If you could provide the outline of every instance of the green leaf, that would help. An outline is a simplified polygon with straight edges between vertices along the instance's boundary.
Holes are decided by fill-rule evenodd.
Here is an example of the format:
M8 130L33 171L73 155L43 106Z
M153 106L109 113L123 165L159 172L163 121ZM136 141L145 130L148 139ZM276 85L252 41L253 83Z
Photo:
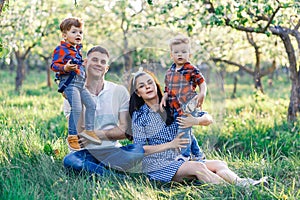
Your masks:
M147 0L147 2L149 5L153 5L153 0Z
M265 31L265 33L268 37L271 36L271 32L267 31Z

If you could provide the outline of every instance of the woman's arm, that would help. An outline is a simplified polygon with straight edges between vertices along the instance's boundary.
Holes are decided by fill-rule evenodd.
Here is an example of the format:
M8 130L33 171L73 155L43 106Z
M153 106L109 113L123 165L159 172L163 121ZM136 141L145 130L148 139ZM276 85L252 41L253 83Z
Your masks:
M170 142L164 143L165 144L153 145L144 145L143 147L146 155L162 152L169 149L174 149L185 148L189 141L190 140L181 138L184 133L179 133L176 138Z
M182 128L186 128L190 127L194 125L208 126L209 125L214 122L213 121L212 116L209 114L204 114L203 116L199 117L194 117L190 114L188 114L186 118L178 117L177 119L178 123Z

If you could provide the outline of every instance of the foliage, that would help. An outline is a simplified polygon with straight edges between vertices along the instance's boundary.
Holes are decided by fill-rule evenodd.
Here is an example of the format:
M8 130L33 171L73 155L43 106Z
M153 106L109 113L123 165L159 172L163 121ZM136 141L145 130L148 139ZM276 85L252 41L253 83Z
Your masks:
M46 87L45 74L33 71L26 81L19 96L13 90L13 77L6 71L0 71L0 86L4 89L0 91L0 169L0 199L137 199L275 199L299 199L299 168L300 164L298 148L299 150L299 124L291 125L286 123L283 116L284 110L287 103L286 96L288 92L286 88L287 83L280 81L273 87L278 87L286 95L280 94L271 98L272 88L266 91L267 95L253 94L248 90L246 95L252 95L249 99L242 93L238 93L236 100L226 99L226 108L223 118L224 125L217 121L215 126L203 127L195 130L196 135L203 147L208 158L221 159L227 162L240 176L258 178L262 176L269 176L270 188L258 187L246 189L230 185L211 185L207 184L199 185L190 183L182 184L173 183L167 184L149 181L144 175L134 174L130 176L118 176L114 173L103 177L66 171L62 165L62 160L68 151L65 143L67 124L61 110L63 98L56 92L56 88L50 89ZM214 104L224 102L212 102L208 97L205 103L210 113ZM226 87L231 91L231 85L229 79ZM242 88L248 82L241 83L238 87ZM211 112L216 117L217 113Z

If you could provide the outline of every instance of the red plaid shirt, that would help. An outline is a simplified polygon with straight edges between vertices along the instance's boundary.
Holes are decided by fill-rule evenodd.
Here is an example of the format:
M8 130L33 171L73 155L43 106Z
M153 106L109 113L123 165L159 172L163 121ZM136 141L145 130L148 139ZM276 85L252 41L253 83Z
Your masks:
M185 63L183 67L176 71L176 67L175 62L166 73L165 78L165 90L168 94L168 100L172 108L176 109L179 115L182 115L183 113L181 106L184 103L186 103L191 99L197 94L195 90L196 90L197 85L200 86L200 84L204 82L205 80L199 69L187 62L188 63Z
M68 74L69 73L64 71L64 66L71 58L75 58L79 61L81 62L80 65L82 65L82 62L83 62L81 53L82 45L77 45L76 48L70 44L63 41L61 41L61 45L57 46L54 51L52 57L51 69L55 72L57 72L57 76L64 74ZM78 68L75 72L77 73L75 74L80 74L80 66L78 66Z

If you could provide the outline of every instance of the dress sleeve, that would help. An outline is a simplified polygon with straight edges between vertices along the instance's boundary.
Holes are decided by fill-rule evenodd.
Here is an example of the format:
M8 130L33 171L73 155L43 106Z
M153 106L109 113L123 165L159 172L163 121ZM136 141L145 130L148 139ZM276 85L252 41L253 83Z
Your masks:
M137 119L136 115L134 112L132 119L132 125L133 139L135 144L145 145L147 144L147 140L145 131L145 127L142 126L138 124L136 119Z

